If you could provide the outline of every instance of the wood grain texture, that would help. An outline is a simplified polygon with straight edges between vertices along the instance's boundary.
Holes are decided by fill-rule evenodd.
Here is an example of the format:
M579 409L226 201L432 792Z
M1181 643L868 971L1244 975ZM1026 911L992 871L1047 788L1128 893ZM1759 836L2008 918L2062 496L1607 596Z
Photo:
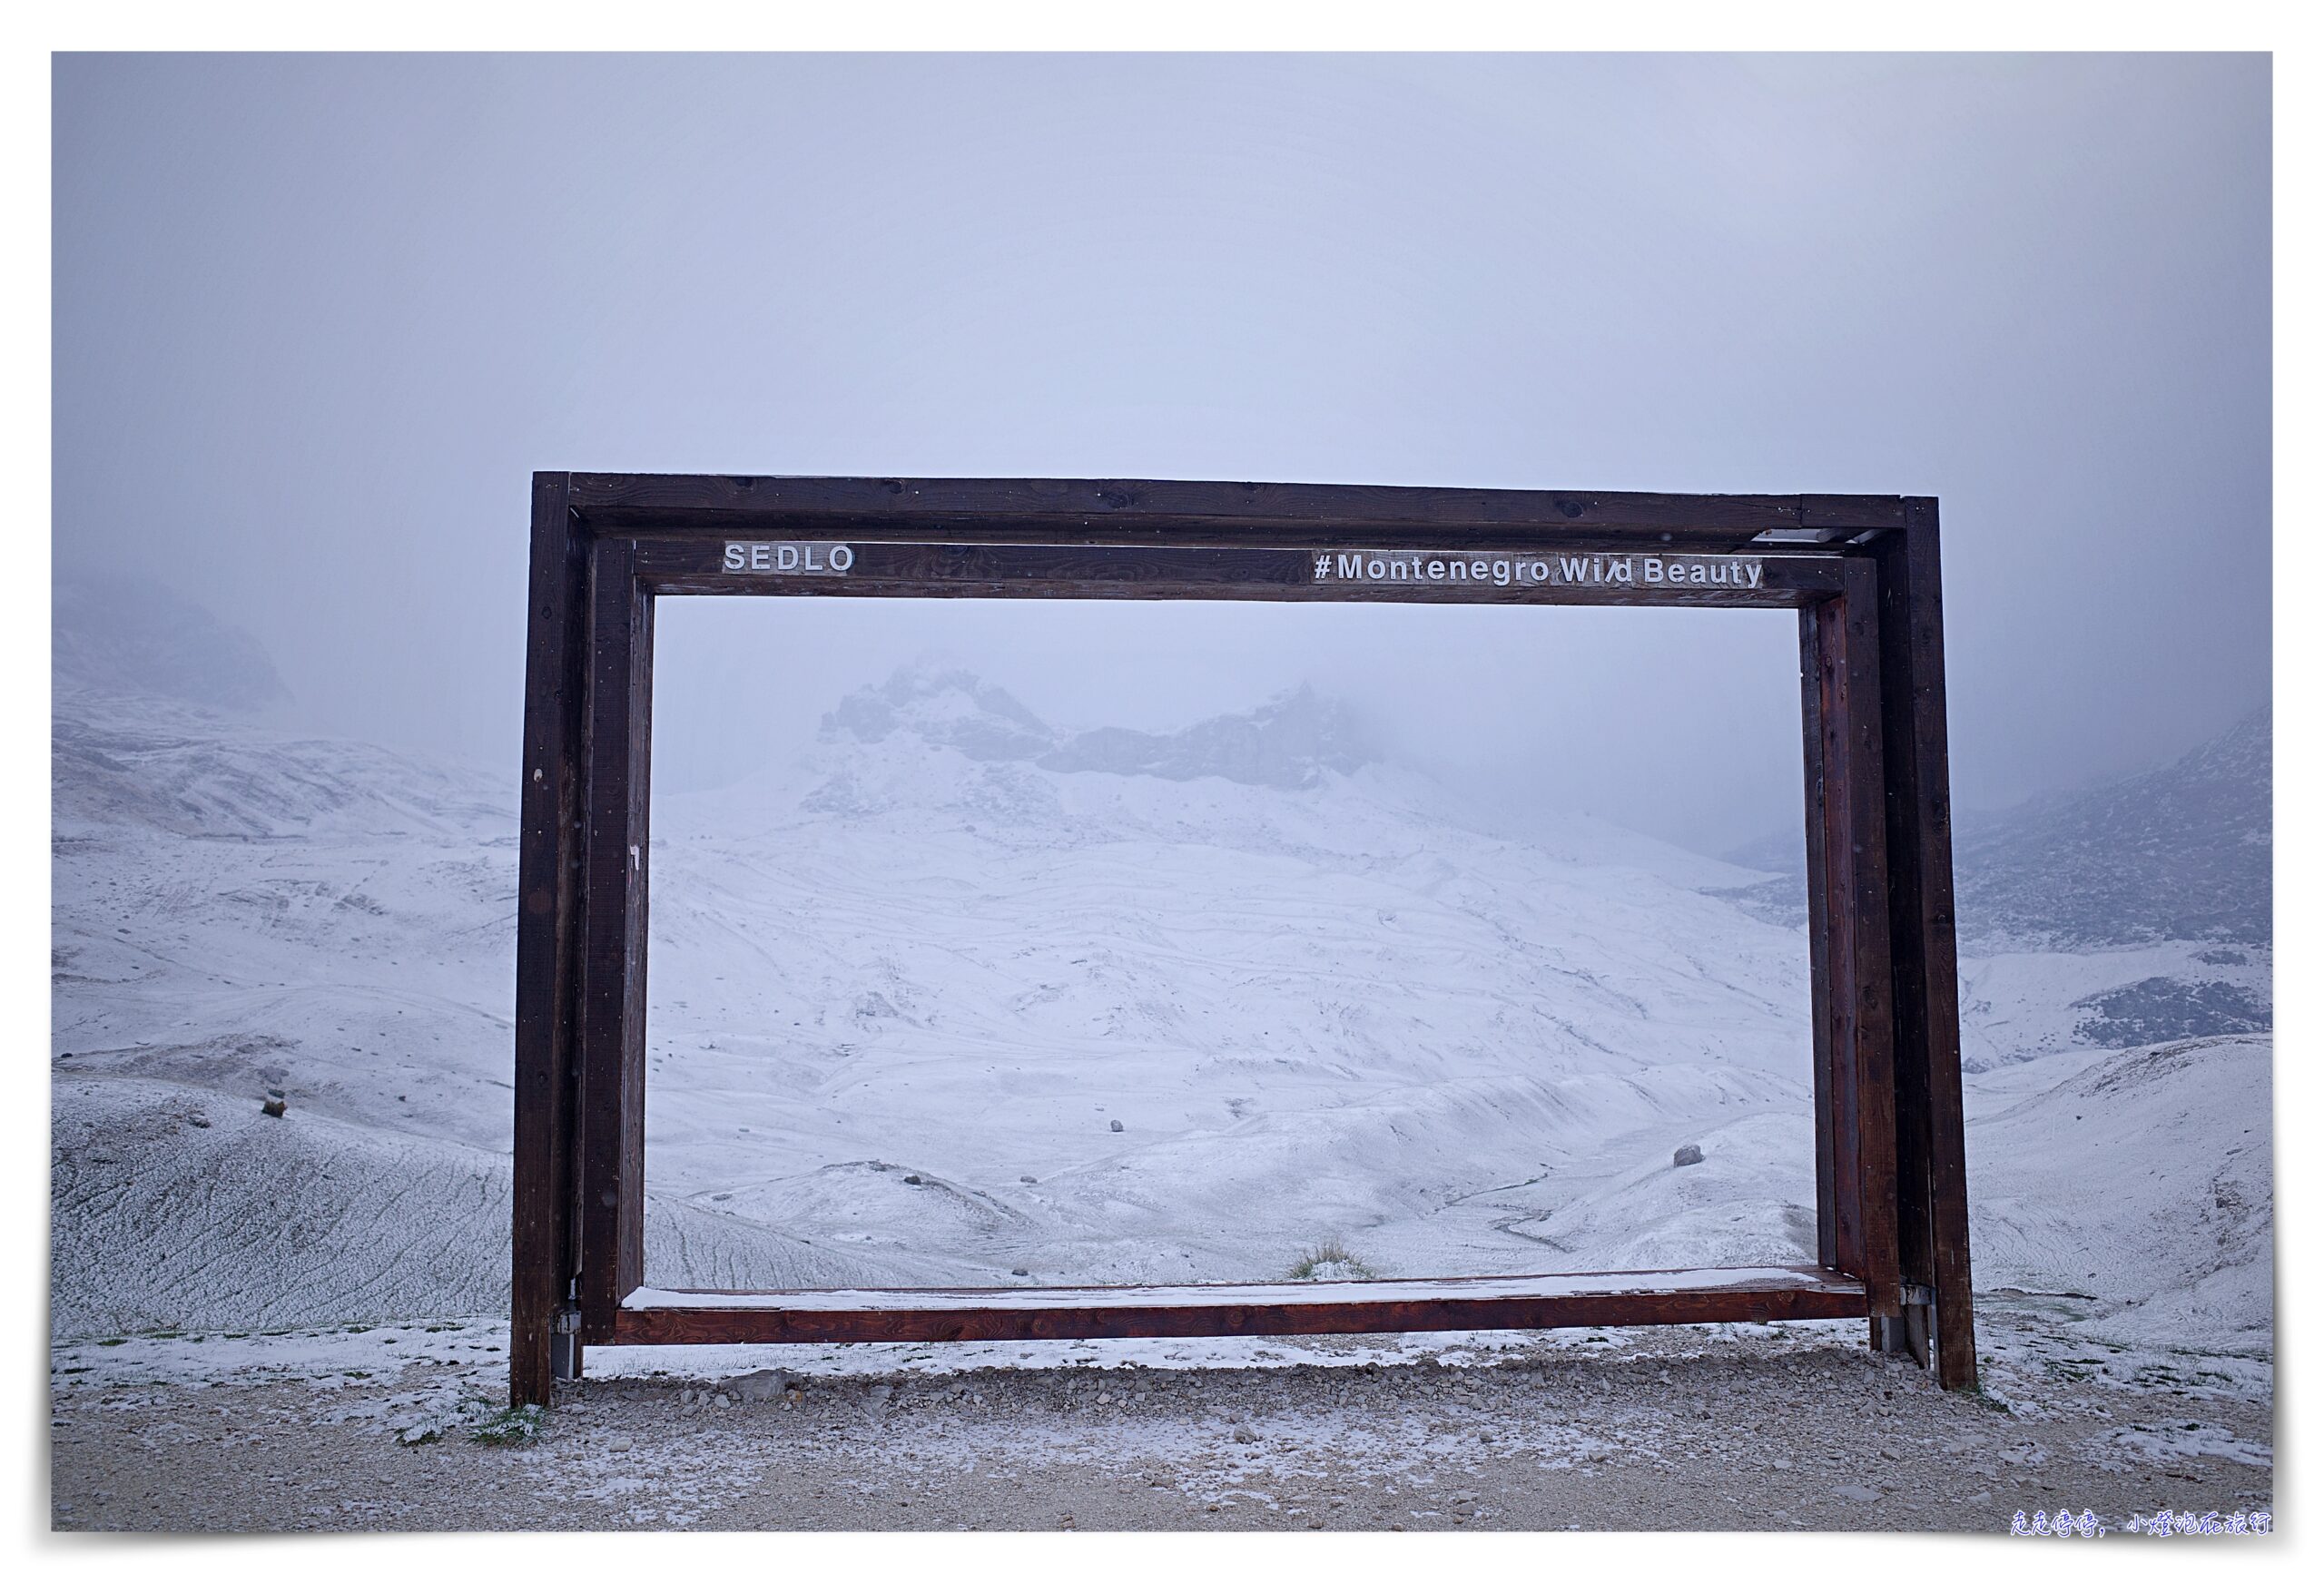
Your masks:
M1825 616L1821 606L1802 608L1799 622L1806 853L1805 870L1807 918L1813 1115L1817 1184L1818 1261L1826 1268L1840 1268L1835 1126L1837 1099L1833 1061L1837 1017L1833 997L1830 888L1826 843L1830 814L1826 790L1827 759L1822 701L1829 683L1822 633Z
M1517 536L1611 534L1633 544L1737 545L1764 531L1816 528L1860 531L1902 524L1899 497L1832 495L1711 495L1136 479L965 479L575 474L571 479L576 506L594 530L684 534L741 526L814 528L813 536L852 537L887 524L891 536L943 539L1029 536L1058 544L1089 531L1189 542L1201 536L1229 544L1292 525L1358 536L1389 529L1420 536L1421 546L1489 542Z
M655 592L733 596L986 597L1182 599L1787 607L1838 591L1841 571L1837 557L1808 555L1742 557L1760 576L1757 587L1534 582L1512 568L1506 585L1492 578L1494 562L1556 566L1559 551L1535 545L1530 556L1505 548L1459 554L1402 543L1364 546L1378 555L1416 549L1472 568L1482 562L1488 575L1377 583L1315 579L1315 561L1328 546L1070 546L849 540L856 560L845 576L765 575L722 570L724 535L706 540L638 540L638 573ZM1643 553L1625 557L1642 578ZM1666 565L1672 551L1650 557Z
M583 694L575 674L585 633L586 551L572 522L563 475L538 475L533 481L517 880L517 1005L514 1025L514 1126L510 1364L512 1405L545 1403L550 1399L553 1326L574 1267L572 1206L574 1191L572 979L576 967L576 893L581 846L576 827Z
M1863 1283L1831 1271L1763 1272L1680 1272L1592 1277L1540 1277L1538 1293L1512 1292L1513 1278L1451 1278L1429 1282L1332 1283L1286 1301L1280 1286L907 1292L853 1294L880 1301L848 1303L849 1293L768 1293L755 1305L724 1296L718 1306L624 1306L615 1337L623 1343L925 1342L1412 1332L1446 1330L1536 1329L1857 1317L1866 1313ZM1712 1285L1653 1281L1653 1275L1732 1274L1737 1280ZM1366 1287L1395 1290L1396 1296L1366 1296ZM1589 1282L1604 1282L1601 1290L1573 1290Z
M1822 1110L1819 1129L1828 1134L1830 1198L1818 1215L1832 1221L1832 1262L1836 1268L1859 1273L1865 1268L1865 1196L1861 1178L1859 1069L1854 1056L1860 1004L1856 995L1857 936L1847 923L1855 892L1849 810L1849 681L1844 601L1832 598L1806 612L1813 628L1811 644L1817 697L1812 712L1818 735L1810 801L1819 816L1817 833L1809 847L1812 922L1817 924L1825 968L1823 1019L1816 1033ZM1811 971L1817 953L1811 944Z
M579 1195L581 1338L586 1344L611 1340L613 1310L643 1279L644 1164L643 1159L648 755L650 751L651 598L635 579L635 546L618 538L595 541L591 549L586 869L580 1008L582 1078L579 1132L584 1191Z
M1955 917L1938 508L1935 499L1908 499L1906 527L1877 541L1881 587L1884 723L1888 750L1888 803L1892 850L1890 913L1896 941L1896 971L1901 1254L1907 1278L1929 1286L1935 1295L1935 1362L1940 1383L1949 1390L1974 1387L1976 1375L1961 1087L1957 960Z
M1855 1070L1858 1188L1863 1204L1861 1264L1874 1317L1902 1318L1897 1243L1893 987L1888 895L1886 802L1879 673L1879 615L1876 570L1868 557L1847 560L1847 589L1839 601L1838 641L1845 645L1846 758L1837 769L1846 782L1846 834L1850 849L1848 904L1842 919L1849 937L1850 977L1835 987L1853 998L1852 1056Z
M1874 554L1879 586L1886 805L1891 877L1887 896L1892 949L1895 1045L1898 1264L1902 1280L1932 1289L1935 1280L1930 1194L1930 1124L1926 960L1924 918L1922 807L1917 790L1917 747L1912 703L1913 660L1903 536L1884 535ZM1924 1367L1929 1364L1926 1327L1908 1323L1902 1332L1905 1347Z
M645 1280L645 1126L651 858L652 671L655 607L654 596L634 582L633 651L627 681L631 727L629 777L630 892L624 921L628 970L622 1022L619 1204L615 1290L624 1296Z

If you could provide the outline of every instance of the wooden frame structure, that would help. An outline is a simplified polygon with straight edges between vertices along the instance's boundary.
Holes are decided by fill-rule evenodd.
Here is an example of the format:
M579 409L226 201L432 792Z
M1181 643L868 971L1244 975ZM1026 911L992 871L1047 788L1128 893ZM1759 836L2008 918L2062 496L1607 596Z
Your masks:
M518 913L511 1400L547 1402L556 1379L579 1377L585 1346L616 1342L806 1342L1312 1333L1865 1316L1874 1347L1910 1352L1951 1389L1975 1383L1961 1100L1937 509L1931 498L1837 496L1705 496L1149 481L940 480L537 474L533 482ZM659 595L738 595L807 596L1417 601L1787 607L1800 613L1819 1244L1816 1267L1262 1285L677 1293L644 1288L644 1112L653 624Z

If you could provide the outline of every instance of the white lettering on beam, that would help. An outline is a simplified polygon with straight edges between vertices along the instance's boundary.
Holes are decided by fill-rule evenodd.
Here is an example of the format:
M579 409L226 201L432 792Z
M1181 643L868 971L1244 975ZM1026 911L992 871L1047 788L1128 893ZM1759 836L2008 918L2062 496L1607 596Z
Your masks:
M770 574L786 575L845 575L854 565L855 552L848 544L822 541L726 541L720 568L726 573Z
M1761 588L1765 567L1759 559L1721 556L1670 556L1571 554L1451 558L1437 551L1313 551L1313 581L1316 584L1374 585L1409 582L1444 585L1471 582L1502 587L1534 585L1724 589L1748 592Z

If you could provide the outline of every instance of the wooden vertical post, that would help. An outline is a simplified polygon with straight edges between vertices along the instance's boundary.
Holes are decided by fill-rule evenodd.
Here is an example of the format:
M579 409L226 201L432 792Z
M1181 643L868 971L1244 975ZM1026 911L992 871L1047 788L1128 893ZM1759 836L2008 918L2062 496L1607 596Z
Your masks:
M1831 1221L1831 1262L1865 1280L1876 1336L1886 1336L1881 1322L1902 1318L1897 1261L1892 999L1877 634L1876 574L1867 558L1848 556L1843 593L1803 610L1803 654L1814 668L1812 717L1810 814L1811 978L1817 978L1819 1133L1819 1222ZM1822 1170L1827 1147L1831 1165L1827 1181Z
M573 1074L573 995L576 958L578 868L583 845L578 818L577 751L582 734L586 549L570 511L567 475L543 473L533 479L517 893L517 1007L514 1028L510 1397L513 1406L548 1402L561 1344L557 1324L574 1267L572 1207L576 1183ZM577 1343L566 1335L565 1366L578 1369Z
M1833 1001L1827 832L1827 771L1822 701L1827 683L1821 605L1807 605L1799 611L1806 829L1806 885L1809 954L1811 1056L1819 1265L1840 1269L1836 1180L1834 1037L1836 1019Z
M1844 639L1845 605L1837 598L1823 601L1803 613L1814 624L1819 774L1815 803L1819 831L1810 843L1812 906L1825 963L1824 1024L1818 1030L1820 1129L1828 1135L1830 1161L1828 1218L1833 1225L1833 1267L1861 1275L1865 1266L1865 1195L1861 1176L1858 1069L1854 1056L1857 1016L1856 935L1848 926L1854 887L1849 818L1848 650Z
M1860 1185L1864 1205L1864 1275L1875 1321L1902 1319L1898 1259L1895 1094L1895 1035L1884 742L1880 708L1877 575L1869 558L1851 556L1846 561L1846 592L1839 600L1846 682L1846 827L1851 856L1851 900L1845 925L1852 934L1855 1061L1858 1098Z
M580 1202L580 1336L590 1344L610 1341L620 1300L644 1282L644 1126L648 778L651 727L652 597L636 579L635 540L601 537L590 556L586 904L582 947L580 1151L586 1188Z
M1890 913L1894 949L1901 1249L1905 1279L1925 1291L1935 1335L1918 1334L1916 1353L1948 1390L1975 1386L1976 1364L1968 1238L1943 637L1937 502L1908 497L1905 526L1877 540L1887 813L1892 842Z

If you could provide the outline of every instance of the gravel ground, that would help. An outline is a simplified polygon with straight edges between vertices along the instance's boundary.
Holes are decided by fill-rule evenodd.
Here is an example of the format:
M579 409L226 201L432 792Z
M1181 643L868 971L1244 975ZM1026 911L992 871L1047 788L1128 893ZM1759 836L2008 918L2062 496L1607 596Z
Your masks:
M2112 1529L2133 1513L2272 1509L2271 1386L2265 1362L2196 1359L2128 1366L1999 1313L1980 1317L1996 1348L1983 1395L1946 1395L1910 1365L1865 1350L1859 1325L1737 1326L1576 1335L1088 1345L1067 1359L990 1367L994 1350L850 1351L819 1371L746 1381L682 1350L592 1357L592 1372L535 1422L498 1411L502 1368L488 1323L57 1345L53 1360L53 1511L60 1530L333 1530L674 1528L832 1529L2006 1529L2016 1510L2091 1509Z

